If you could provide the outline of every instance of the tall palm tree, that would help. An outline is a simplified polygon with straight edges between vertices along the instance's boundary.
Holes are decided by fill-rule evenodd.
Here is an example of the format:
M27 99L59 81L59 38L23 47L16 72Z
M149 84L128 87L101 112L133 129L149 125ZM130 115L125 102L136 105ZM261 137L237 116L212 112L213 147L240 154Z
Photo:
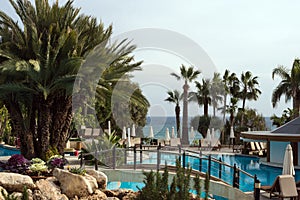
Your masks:
M210 90L211 86L210 79L202 79L202 83L195 81L196 86L197 90L197 92L190 92L190 99L197 102L199 106L203 105L204 116L207 117L208 117L208 109L209 105L211 105L212 100L210 94Z
M234 97L233 96L230 100L230 105L227 105L227 107L226 112L230 114L230 126L233 126L234 125L235 115L236 112L238 108L237 102L238 104L238 98Z
M227 107L227 97L228 93L230 96L230 98L235 97L237 97L237 95L239 92L240 88L239 83L240 85L239 79L237 78L235 73L231 73L231 75L229 70L225 70L222 81L224 89L223 92L223 106L222 110L223 116L223 122L225 122L226 111Z
M180 75L175 74L177 73L172 73L170 74L179 80L182 79L184 80L183 91L183 116L182 139L182 143L185 144L189 144L188 129L188 96L189 84L187 83L191 82L196 79L201 72L197 70L194 70L193 66L191 66L187 68L182 64L182 65L180 68Z
M211 104L213 107L213 115L215 118L216 114L216 111L218 107L219 102L221 102L223 101L223 97L220 95L225 93L224 90L221 78L220 77L220 73L214 73L214 75L211 82L210 87Z
M276 74L278 76L281 78L281 82L278 85L274 90L272 96L272 104L274 108L280 100L281 96L285 94L285 100L286 102L292 99L293 103L293 118L295 118L299 116L300 96L300 61L299 59L295 59L293 63L292 69L290 70L282 66L277 67L273 69L272 76L273 80Z
M180 138L180 105L179 105L181 97L179 96L181 96L178 90L173 90L175 91L169 91L167 92L169 96L164 100L172 103L175 103L176 104L175 107L176 123L177 133L177 138Z
M241 122L241 126L243 126L244 118L244 112L245 108L246 100L257 100L259 95L261 92L257 87L259 84L257 80L259 78L256 76L253 77L251 72L249 71L246 72L241 74L241 78L240 82L241 86L241 90L239 94L239 96L242 101L242 111Z

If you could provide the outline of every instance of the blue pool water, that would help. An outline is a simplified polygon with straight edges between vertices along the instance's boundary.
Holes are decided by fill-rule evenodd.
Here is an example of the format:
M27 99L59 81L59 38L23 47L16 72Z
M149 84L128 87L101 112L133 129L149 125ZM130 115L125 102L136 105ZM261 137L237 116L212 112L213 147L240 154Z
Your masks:
M247 172L252 175L257 175L258 179L262 185L272 185L275 179L278 175L282 174L282 168L268 166L260 163L258 158L253 156L235 155L220 155L213 155L211 156L218 159L220 158L224 162L232 166L235 164L239 168ZM239 187L243 192L249 191L253 191L254 184L254 180L250 177L244 174L245 173L240 173L240 178ZM233 180L233 169L225 166L221 167L222 176L222 180L232 185ZM169 165L175 165L175 161L178 156L166 154L161 154L162 163L166 163ZM186 157L186 163L194 169L199 170L199 159L192 157ZM120 185L116 188L131 188L129 189L137 190L136 188L137 184L140 188L144 186L143 183L117 183ZM211 165L211 175L218 177L219 175L219 164L212 162ZM149 155L149 160L143 160L143 163L155 164L157 160L156 154L154 153ZM208 164L207 160L202 160L202 172L206 172ZM300 180L300 170L296 169L295 172L295 179L296 181Z
M2 145L0 145L0 156L10 156L16 154L20 154L20 150L13 148L8 148Z

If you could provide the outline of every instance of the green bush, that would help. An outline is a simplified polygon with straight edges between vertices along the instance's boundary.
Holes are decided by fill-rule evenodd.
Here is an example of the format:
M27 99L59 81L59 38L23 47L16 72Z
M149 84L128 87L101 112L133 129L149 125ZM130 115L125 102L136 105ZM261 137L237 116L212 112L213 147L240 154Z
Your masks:
M199 175L193 178L195 183L193 188L190 187L191 173L191 168L182 168L180 162L177 158L176 163L176 174L173 179L170 188L168 182L168 171L166 166L162 175L161 175L158 170L155 174L152 170L149 172L142 172L145 176L144 182L145 186L143 189L138 188L140 192L136 199L140 200L189 200L190 196L189 189L196 189L197 197L200 198L201 192L201 183ZM209 182L209 176L208 179Z

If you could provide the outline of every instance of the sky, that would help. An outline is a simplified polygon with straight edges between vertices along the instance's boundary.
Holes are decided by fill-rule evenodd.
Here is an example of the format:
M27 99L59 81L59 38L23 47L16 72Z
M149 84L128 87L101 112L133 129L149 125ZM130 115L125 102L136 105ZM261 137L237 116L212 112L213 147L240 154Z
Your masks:
M280 64L290 69L294 59L300 57L300 14L298 10L300 2L295 0L288 1L255 0L249 1L227 0L217 0L213 1L195 0L186 1L180 0L149 1L143 0L130 0L126 1L116 0L105 1L85 0L75 0L74 5L80 7L82 13L96 17L107 26L113 24L113 37L119 40L123 36L130 38L134 45L136 41L137 48L134 53L136 61L143 60L143 71L134 73L134 80L140 84L143 92L150 102L151 107L148 115L174 115L174 105L164 101L167 96L166 91L182 88L182 83L169 76L171 72L179 73L180 64L193 65L203 72L198 81L209 76L208 74L215 71L223 74L226 68L240 76L241 72L251 71L254 76L258 76L259 88L262 93L257 101L246 102L246 107L254 108L265 117L275 114L280 115L284 109L291 107L291 102L286 104L283 97L278 106L273 108L271 102L272 92L281 80L278 78L272 79L272 70ZM8 0L3 0L0 9L15 16ZM192 103L189 109L190 116L201 114L203 109ZM136 40L134 36L140 37L142 41ZM190 90L195 89L192 83ZM168 37L163 37L165 33Z

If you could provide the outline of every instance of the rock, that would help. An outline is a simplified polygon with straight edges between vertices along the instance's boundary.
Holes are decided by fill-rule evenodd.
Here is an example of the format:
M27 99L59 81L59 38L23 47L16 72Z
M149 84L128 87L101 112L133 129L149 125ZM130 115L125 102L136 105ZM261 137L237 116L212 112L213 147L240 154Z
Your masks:
M33 194L33 200L47 200L47 197L46 197L42 194L40 190L35 190Z
M0 186L4 187L7 191L12 192L23 192L24 186L25 186L29 189L35 189L36 187L36 186L30 176L14 173L0 172L0 178L1 176L0 182Z
M66 170L55 168L53 172L53 176L59 181L62 192L63 193L69 198L73 198L76 196L80 197L79 198L87 196L94 193L94 192L98 187L97 182L95 178L87 174L83 176L83 175L74 174Z
M119 198L115 197L108 197L107 200L121 200Z
M14 192L9 195L10 196L9 200L10 199L22 200L23 194L20 192Z
M63 194L61 194L61 190L60 190L59 186L57 186L54 182L57 180L53 177L49 178L48 178L45 180L43 179L36 182L36 184L38 188L41 192L41 194L47 198L47 199L52 200L68 200L67 196Z
M8 193L5 188L4 188L0 186L0 200L5 200L4 196L2 194L2 190L4 194L6 197L8 194Z
M91 176L95 178L97 181L99 190L100 189L106 189L107 184L108 180L108 179L107 175L100 171L97 171L93 169L86 169L86 173Z
M80 200L107 200L107 196L101 191L97 189L93 195L92 193L92 195L80 198Z

